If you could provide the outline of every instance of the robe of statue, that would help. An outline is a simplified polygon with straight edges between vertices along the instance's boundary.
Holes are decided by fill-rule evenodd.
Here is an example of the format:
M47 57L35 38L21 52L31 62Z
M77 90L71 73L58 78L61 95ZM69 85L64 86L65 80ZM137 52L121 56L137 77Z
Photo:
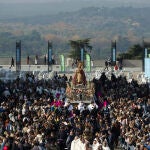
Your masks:
M81 84L86 85L86 77L83 69L82 68L82 64L81 63L79 64L74 76L73 80L73 84L76 85Z

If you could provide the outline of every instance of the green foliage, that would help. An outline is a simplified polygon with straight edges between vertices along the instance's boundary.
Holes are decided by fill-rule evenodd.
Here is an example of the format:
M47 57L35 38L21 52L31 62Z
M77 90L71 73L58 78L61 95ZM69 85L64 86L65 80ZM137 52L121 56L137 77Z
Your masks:
M133 46L129 48L129 50L125 53L120 54L119 57L123 57L125 59L142 59L142 54L143 54L142 50L143 52L143 47L139 44L135 44L137 45L133 45Z
M71 56L71 58L80 60L81 50L82 48L84 51L84 56L85 58L85 54L92 49L92 46L90 44L90 40L88 37L87 39L75 40L70 40L69 42L72 49L72 50L69 55L70 58Z

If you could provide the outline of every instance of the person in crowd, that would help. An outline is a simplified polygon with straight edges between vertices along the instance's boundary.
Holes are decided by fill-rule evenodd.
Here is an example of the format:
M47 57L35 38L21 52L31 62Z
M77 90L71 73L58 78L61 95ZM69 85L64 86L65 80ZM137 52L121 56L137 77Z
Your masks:
M78 109L80 112L81 114L86 108L86 107L83 101L81 101L78 105Z
M98 105L93 101L90 101L92 102L88 105L88 109L91 113L91 111L96 110L98 109Z
M38 65L38 55L36 55L35 58L35 65Z
M71 130L67 138L66 142L66 146L68 150L71 150L71 144L74 139L75 136L73 130Z
M79 144L80 140L78 136L75 136L73 141L71 143L71 150L78 150L79 148Z
M48 64L47 63L47 57L48 56L44 55L44 65Z
M68 76L67 78L66 74L64 74L63 77L66 82L68 81Z
M14 67L14 58L12 56L11 60L11 64L10 68L13 67Z
M105 66L104 70L108 70L109 64L108 65L108 60L105 60Z
M31 64L30 63L30 58L28 54L27 59L27 65Z

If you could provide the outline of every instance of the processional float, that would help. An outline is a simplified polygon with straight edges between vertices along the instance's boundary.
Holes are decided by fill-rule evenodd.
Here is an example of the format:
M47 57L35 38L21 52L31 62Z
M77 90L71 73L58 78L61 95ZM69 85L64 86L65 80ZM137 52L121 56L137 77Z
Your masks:
M66 94L67 98L71 100L72 101L90 101L94 98L93 97L95 90L94 85L92 81L89 81L87 82L85 73L83 69L83 64L82 62L78 62L77 69L75 71L74 76L72 82L67 84Z

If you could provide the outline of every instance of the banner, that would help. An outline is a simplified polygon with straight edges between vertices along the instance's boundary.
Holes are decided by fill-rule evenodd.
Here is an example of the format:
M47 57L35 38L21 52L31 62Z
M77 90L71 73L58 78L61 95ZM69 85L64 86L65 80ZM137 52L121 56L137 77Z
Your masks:
M113 57L112 59L114 63L116 60L116 49L114 47L112 51Z
M86 70L87 72L91 72L91 58L89 54L86 54Z
M17 65L20 64L20 59L21 61L20 54L21 53L19 48L17 48L16 51L16 61Z
M146 77L150 77L150 58L146 58L144 59L145 63L144 62L145 66L144 65L145 68L145 75Z
M17 42L16 43L16 71L20 71L21 69L21 41Z
M48 50L48 64L51 65L52 63L52 49L50 47Z
M149 57L148 56L148 50L149 49L145 48L145 58Z
M116 63L116 42L117 41L111 43L111 61L114 63L112 64Z
M61 63L61 71L64 72L65 70L65 64L64 55L60 55Z
M81 62L84 62L84 49L82 47L81 52Z

